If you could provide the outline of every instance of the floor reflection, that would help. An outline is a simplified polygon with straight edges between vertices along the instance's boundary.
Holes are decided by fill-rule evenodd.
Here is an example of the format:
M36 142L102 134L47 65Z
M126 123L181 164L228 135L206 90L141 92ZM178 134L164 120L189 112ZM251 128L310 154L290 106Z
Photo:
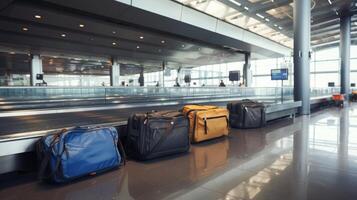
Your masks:
M278 200L283 199L305 200L316 199L357 199L357 190L353 189L357 182L357 109L353 104L343 109L331 108L315 113L310 116L303 116L296 119L294 124L291 120L282 120L261 129L241 130L232 130L232 134L227 138L223 138L192 146L190 153L165 158L148 162L141 162L129 161L124 168L101 175L95 178L90 178L66 185L58 186L49 186L33 181L1 188L0 199L66 199L70 200L83 199L192 199L231 199L235 200L266 199Z

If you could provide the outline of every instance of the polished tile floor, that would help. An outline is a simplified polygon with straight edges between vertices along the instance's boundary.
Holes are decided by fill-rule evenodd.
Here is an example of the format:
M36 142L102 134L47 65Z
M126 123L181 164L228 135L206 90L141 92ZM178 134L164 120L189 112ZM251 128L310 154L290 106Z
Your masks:
M141 162L129 161L125 167L99 176L60 186L51 186L37 182L34 175L26 174L15 179L0 182L0 200L27 199L49 199L53 200L64 199L72 200L127 199L180 199L185 200L198 199L202 200L219 199L246 200L251 199L274 200L286 200L290 199L299 200L353 200L357 199L357 105L351 105L343 109L331 108L314 113L310 116L305 116L297 118L294 123L288 119L281 120L261 129L249 130L233 130L229 138L224 138L192 146L190 153L148 162Z

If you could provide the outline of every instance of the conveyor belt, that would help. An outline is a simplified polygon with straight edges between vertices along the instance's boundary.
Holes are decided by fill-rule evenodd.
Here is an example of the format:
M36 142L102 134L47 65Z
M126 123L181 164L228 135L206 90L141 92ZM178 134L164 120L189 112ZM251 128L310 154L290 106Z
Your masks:
M177 105L173 106L158 106L142 108L133 108L110 110L105 110L82 112L63 113L53 114L35 115L29 116L7 117L0 118L0 136L5 135L22 132L38 131L43 130L56 129L65 127L78 126L91 125L95 124L108 123L122 121L126 121L128 117L131 113L140 112L148 112L154 110L159 110L178 109L181 107Z

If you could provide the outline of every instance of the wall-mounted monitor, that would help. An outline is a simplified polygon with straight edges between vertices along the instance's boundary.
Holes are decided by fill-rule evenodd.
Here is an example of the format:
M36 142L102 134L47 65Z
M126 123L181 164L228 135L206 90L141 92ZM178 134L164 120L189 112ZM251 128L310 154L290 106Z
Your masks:
M229 71L229 81L239 81L240 79L240 71Z
M286 68L282 69L272 69L271 72L271 80L288 80L288 69Z
M184 77L185 84L186 83L190 83L191 81L191 75L190 74L186 74Z
M36 74L36 79L39 80L43 80L43 74Z
M335 87L335 82L328 82L328 87Z

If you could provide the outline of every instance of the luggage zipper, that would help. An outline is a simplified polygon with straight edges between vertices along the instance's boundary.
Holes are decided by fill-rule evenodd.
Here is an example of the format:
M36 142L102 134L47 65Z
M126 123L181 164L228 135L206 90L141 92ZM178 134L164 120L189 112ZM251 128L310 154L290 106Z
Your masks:
M204 118L205 133L206 136L208 134L207 121L207 120L212 119L224 118L226 119L227 127L229 126L229 121L226 115L221 115L223 116L208 117L208 119L205 115Z

